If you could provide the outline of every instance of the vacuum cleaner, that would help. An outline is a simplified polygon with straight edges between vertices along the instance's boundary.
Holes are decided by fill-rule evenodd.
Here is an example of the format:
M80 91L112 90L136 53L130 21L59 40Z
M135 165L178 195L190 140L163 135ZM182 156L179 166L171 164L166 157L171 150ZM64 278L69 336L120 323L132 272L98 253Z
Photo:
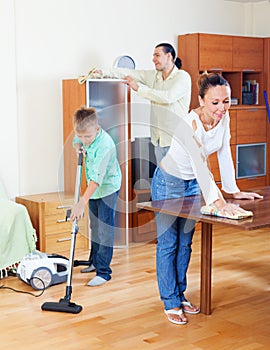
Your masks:
M78 305L71 301L72 287L72 276L74 261L74 256L76 241L76 236L78 232L78 221L76 218L72 223L71 236L70 255L68 268L68 272L66 286L66 295L57 302L46 302L42 304L41 309L47 311L63 312L76 314L82 311L82 306ZM78 162L77 167L75 188L74 201L75 205L79 201L80 197L80 191L82 174L83 156L83 148L81 150L78 157Z
M69 261L66 257L56 254L47 254L36 250L32 252L25 255L22 259L17 268L16 274L19 279L25 282L30 285L36 290L42 290L47 288L53 285L62 283L67 280L67 276Z

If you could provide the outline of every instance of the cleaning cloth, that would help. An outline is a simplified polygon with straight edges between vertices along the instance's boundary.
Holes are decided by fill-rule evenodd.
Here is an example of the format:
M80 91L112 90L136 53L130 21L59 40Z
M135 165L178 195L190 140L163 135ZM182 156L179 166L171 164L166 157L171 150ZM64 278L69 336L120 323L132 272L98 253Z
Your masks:
M242 212L240 210L236 213L232 215L228 214L223 214L215 205L211 204L212 205L206 205L201 207L201 213L205 215L209 215L227 218L231 219L235 219L237 220L253 216L253 213L254 212L245 210L246 211Z

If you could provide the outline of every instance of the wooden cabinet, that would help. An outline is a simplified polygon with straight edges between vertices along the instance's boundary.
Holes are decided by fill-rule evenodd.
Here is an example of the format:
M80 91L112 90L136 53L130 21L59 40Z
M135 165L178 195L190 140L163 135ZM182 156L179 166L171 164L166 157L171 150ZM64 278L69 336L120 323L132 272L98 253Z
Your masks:
M233 161L236 169L237 165L237 158L236 151L237 145L246 144L250 144L267 143L267 121L265 109L261 108L257 108L235 109L230 110L230 114L231 138L231 149ZM267 185L266 176L255 176L250 178L242 179L237 179L237 183L240 189L244 190L250 188L258 186L262 186ZM217 183L221 181L219 170L218 162L216 152L208 158L209 163L209 167Z
M232 37L225 35L207 34L199 33L190 34L180 35L178 38L178 56L182 59L184 67L190 68L186 70L195 69L198 71L210 70L232 70Z
M232 64L233 70L245 71L255 71L253 70L263 71L263 54L264 40L263 38L251 37L232 36L232 53L233 51L232 60Z
M266 94L268 101L269 106L270 104L270 38L264 38L264 51L263 49L264 55L264 86L266 93ZM268 113L267 111L268 116L268 120L266 129L268 142L267 143L267 150L268 158L269 160L270 148L270 109ZM267 174L267 184L270 184L270 162L268 161L267 160L267 165L268 169Z
M232 109L229 111L230 119L230 126L231 138L230 142L232 146L233 145L237 143L237 136L236 138L237 132L237 111Z
M40 251L48 253L56 253L65 254L69 253L72 227L71 222L66 221L66 210L72 206L74 202L73 196L64 192L54 192L52 193L48 193L31 195L16 197L16 202L25 206L27 209L33 225L36 230L38 239L37 243L37 247ZM78 222L79 230L76 237L76 249L89 249L89 242L88 215L86 213L83 219Z
M262 143L267 143L267 155L270 151L269 139L270 135L270 124L267 117L263 92L266 88L267 93L270 89L270 79L269 75L270 59L270 38L263 38L210 34L195 33L193 34L178 35L178 56L182 59L183 67L191 76L192 82L192 87L191 108L196 108L198 105L198 96L197 81L199 74L204 71L220 73L230 83L232 98L237 99L237 105L232 105L230 109L231 125L231 147L233 160L236 168L237 164L237 145L242 145ZM237 183L240 188L244 190L250 188L263 185L269 185L270 178L269 171L269 164L267 164L267 172L266 176L261 176L237 179ZM217 182L220 182L220 177L216 153L209 157L210 168ZM250 95L246 94L245 88L247 84L255 85L256 82L257 93L250 99Z
M267 122L266 113L265 109L251 108L246 109L242 109L237 111L237 123L236 134L237 144L258 143L267 141Z
M130 92L127 86L117 79L90 79L80 86L77 79L67 79L62 81L63 124L64 162L64 190L67 192L73 192L75 186L77 158L72 143L74 137L73 124L73 115L76 110L82 106L90 106L95 107L98 112L99 123L103 129L109 133L115 142L118 154L118 158L122 174L122 183L117 204L115 223L115 245L120 246L124 246L128 244L130 234L129 229L132 221L129 206L129 202L132 195L132 190L130 144L130 112L129 110ZM86 189L85 173L83 170L82 192Z
M190 73L192 81L192 87L191 108L198 107L198 96L197 81L199 74L206 70L220 73L229 81L232 92L232 98L236 98L239 106L246 104L253 104L264 105L263 95L264 77L263 71L264 69L264 39L262 38L233 36L227 35L209 34L196 33L192 34L178 35L178 55L182 60L183 68ZM246 81L252 82L253 85L257 84L256 91L257 98L246 99L247 94L243 99L242 91Z
M200 34L195 34L197 37L198 43L198 47L199 69L200 71L209 70L232 70L232 38L226 35L204 34L198 33Z

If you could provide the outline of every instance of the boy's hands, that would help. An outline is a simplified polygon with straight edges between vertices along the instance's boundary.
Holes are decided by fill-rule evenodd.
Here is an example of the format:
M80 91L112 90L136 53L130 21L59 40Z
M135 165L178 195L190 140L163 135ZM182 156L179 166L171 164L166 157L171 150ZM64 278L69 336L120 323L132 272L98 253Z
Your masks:
M82 218L84 213L85 203L83 199L81 198L78 203L73 206L71 210L70 219L71 220L73 221L77 219L78 220Z
M83 157L87 156L86 155L86 151L83 146L82 144L77 143L73 145L75 146L74 147L76 151L77 156L79 157L79 154L82 153L83 153Z
M73 220L82 218L84 213L84 209L89 200L97 188L99 184L91 180L88 185L85 192L81 198L80 199L78 203L73 206L71 210L70 219Z

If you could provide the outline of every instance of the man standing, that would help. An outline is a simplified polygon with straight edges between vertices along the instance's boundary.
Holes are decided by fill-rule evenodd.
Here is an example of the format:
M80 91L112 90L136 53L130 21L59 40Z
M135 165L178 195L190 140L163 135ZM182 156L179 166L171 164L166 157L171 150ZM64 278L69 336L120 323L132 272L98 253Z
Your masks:
M176 57L175 51L172 45L168 43L161 43L155 47L152 60L155 65L155 70L134 70L122 68L116 68L100 70L95 70L92 76L121 78L126 80L126 83L141 97L151 101L150 130L152 143L155 147L155 154L158 165L168 151L174 131L180 118L188 113L191 95L191 79L189 74L185 71L181 69L182 64L180 58Z

